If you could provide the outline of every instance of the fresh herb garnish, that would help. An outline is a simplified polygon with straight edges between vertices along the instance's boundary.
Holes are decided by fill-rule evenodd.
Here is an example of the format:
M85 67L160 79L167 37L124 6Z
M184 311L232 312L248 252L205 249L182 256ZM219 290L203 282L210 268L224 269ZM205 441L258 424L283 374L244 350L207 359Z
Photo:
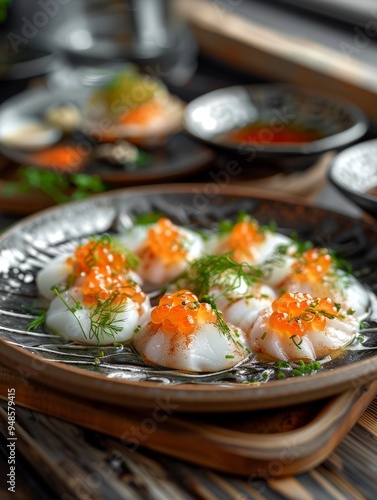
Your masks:
M181 289L190 289L199 297L207 296L209 293L213 293L214 288L219 289L219 295L227 297L231 291L237 288L244 282L248 286L252 285L261 275L260 270L245 263L239 263L232 259L229 253L215 255L207 255L200 258L193 262L190 267L183 272L175 279L170 283Z
M164 213L156 211L158 212L156 212L142 213L135 216L134 221L133 221L135 225L147 225L155 223L160 219L164 217Z
M40 310L38 316L31 320L27 326L27 331L32 331L36 330L41 327L45 324L47 314L47 310Z
M303 341L301 337L299 335L295 334L288 338L291 340L292 340L296 347L300 349L301 351L301 347L300 346ZM300 339L298 343L295 339L295 337L298 337Z

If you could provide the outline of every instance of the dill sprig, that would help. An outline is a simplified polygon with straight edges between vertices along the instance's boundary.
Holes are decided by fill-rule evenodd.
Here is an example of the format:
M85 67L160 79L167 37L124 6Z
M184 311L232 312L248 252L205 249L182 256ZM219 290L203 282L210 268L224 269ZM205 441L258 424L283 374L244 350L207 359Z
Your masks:
M38 316L37 316L31 320L27 326L27 331L34 331L43 326L44 326L46 319L47 314L47 310L45 309L43 310L39 310L38 312Z
M109 298L103 301L99 301L97 305L91 313L91 325L89 335L89 339L94 337L97 339L97 343L100 344L101 338L106 337L116 338L116 334L122 331L122 327L118 325L125 319L116 319L118 314L125 311L125 305L124 301L119 302L119 293L114 291Z
M220 294L226 296L233 290L240 286L243 280L249 286L256 282L262 275L261 270L246 263L239 263L232 259L229 253L214 255L206 255L199 258L192 263L191 266L184 271L170 283L180 289L189 289L200 298L207 296L212 292L214 288L221 290Z

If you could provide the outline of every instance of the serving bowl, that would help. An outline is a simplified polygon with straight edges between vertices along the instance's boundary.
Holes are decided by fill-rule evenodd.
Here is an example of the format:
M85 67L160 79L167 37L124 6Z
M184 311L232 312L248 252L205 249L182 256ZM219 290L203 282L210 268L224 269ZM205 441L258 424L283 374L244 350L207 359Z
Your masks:
M352 146L339 153L334 159L329 169L329 179L338 190L362 209L377 218L377 139L373 139Z
M234 86L210 92L194 100L185 108L184 125L186 132L196 139L210 145L222 153L242 163L251 164L254 159L258 159L258 166L262 162L266 162L290 169L310 164L318 155L330 150L339 150L360 139L367 131L368 121L364 113L356 106L351 103L333 98L318 91L297 86L282 84L261 84L263 85Z

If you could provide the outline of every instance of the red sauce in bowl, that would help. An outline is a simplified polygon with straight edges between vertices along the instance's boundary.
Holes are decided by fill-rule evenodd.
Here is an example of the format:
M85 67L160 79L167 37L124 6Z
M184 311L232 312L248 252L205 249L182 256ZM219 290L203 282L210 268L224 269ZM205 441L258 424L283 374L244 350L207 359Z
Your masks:
M222 134L217 137L217 141L232 143L250 143L273 144L297 144L310 142L321 139L325 136L319 129L307 128L292 124L284 124L272 126L268 124L258 123L252 123L240 128L234 129L228 132Z

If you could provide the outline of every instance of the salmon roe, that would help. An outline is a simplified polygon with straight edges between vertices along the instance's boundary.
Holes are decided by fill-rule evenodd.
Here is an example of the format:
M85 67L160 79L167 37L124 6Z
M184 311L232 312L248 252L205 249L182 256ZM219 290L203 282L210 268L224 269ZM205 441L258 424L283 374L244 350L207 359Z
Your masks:
M257 223L253 221L243 221L236 224L230 233L227 244L232 253L232 257L238 262L242 262L246 260L254 260L256 256L255 245L261 243L265 240L265 237L261 231Z
M91 240L87 243L77 248L73 256L67 259L67 263L72 266L72 272L69 281L78 281L84 296L84 305L89 307L98 305L99 301L103 301L111 299L114 304L120 304L124 302L129 298L138 304L143 303L146 297L138 285L133 282L129 277L129 268L126 255L120 251L116 250L113 243L109 240L104 238L99 240Z
M312 248L302 254L295 264L293 264L292 268L295 278L300 281L320 282L330 269L332 262L332 258L326 249Z
M197 296L187 290L181 290L174 293L164 295L160 300L159 305L152 310L151 315L151 321L156 328L160 328L166 332L172 334L177 333L188 334L192 334L196 328L205 322L216 323L217 318L215 313L209 304L205 303L200 303Z
M154 226L149 229L147 237L146 244L153 254L158 255L167 264L175 263L180 261L186 257L187 251L185 248L185 239L178 227L173 224L168 218L160 218Z
M285 293L274 301L272 305L273 312L268 321L268 327L272 329L288 336L297 335L302 336L311 330L319 331L325 329L328 319L338 316L338 310L332 299L328 297L323 298L313 297L306 293L297 292L295 293Z

